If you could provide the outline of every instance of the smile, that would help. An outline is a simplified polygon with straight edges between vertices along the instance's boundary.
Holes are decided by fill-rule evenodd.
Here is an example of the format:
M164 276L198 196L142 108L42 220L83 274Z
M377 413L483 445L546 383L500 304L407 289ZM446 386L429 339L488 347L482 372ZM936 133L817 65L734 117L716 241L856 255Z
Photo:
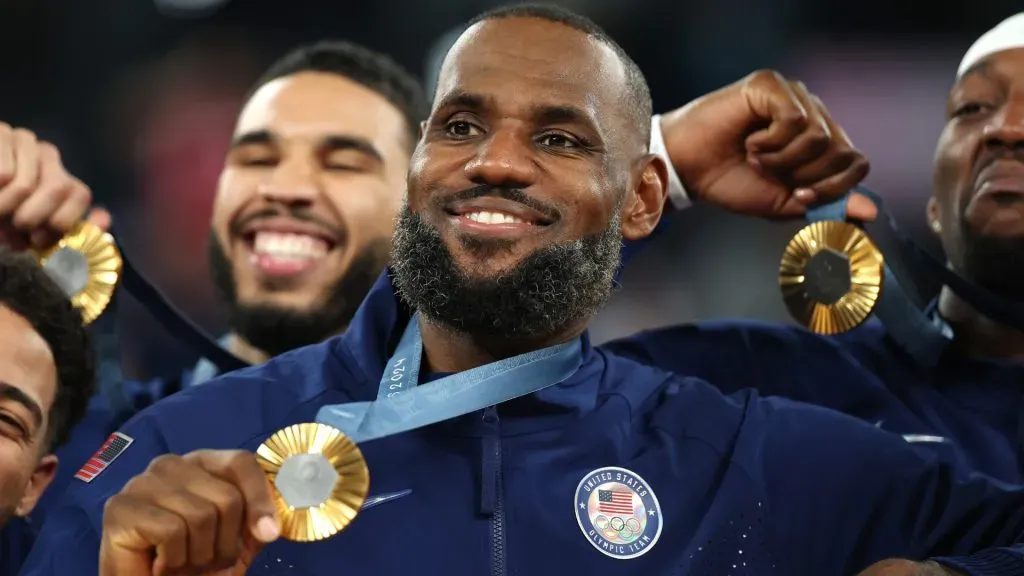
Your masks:
M271 277L282 277L295 276L310 272L322 263L331 251L335 248L335 244L325 234L312 230L307 230L302 226L285 223L262 222L256 223L245 231L242 236L248 255L249 262L263 275Z

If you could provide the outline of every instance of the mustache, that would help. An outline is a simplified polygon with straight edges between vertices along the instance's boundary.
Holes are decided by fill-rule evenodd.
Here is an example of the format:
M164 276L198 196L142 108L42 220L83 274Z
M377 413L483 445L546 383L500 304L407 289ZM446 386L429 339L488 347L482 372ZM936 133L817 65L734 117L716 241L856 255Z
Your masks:
M237 219L230 224L229 231L232 236L239 236L243 234L246 227L253 223L261 220L284 216L297 221L312 224L329 234L337 244L342 244L347 238L347 228L337 226L318 217L307 208L299 207L288 207L280 209L267 208L246 215Z
M452 202L471 200L486 197L497 197L521 204L539 212L553 221L558 220L561 215L560 211L552 205L540 201L524 192L521 188L516 188L488 185L481 185L446 196L438 198L436 202L442 207Z
M1024 164L1024 149L1016 146L1011 148L1003 146L998 147L984 146L977 156L971 178L971 183L976 184L983 171L997 161L1004 160L1009 160Z

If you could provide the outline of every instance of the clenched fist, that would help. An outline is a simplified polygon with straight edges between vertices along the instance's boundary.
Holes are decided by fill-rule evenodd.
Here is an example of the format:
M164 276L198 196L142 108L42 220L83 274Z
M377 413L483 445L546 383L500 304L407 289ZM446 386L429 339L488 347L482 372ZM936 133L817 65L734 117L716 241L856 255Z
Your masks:
M835 200L849 191L869 173L869 163L865 156L854 147L820 100L801 83L788 80L777 72L760 70L731 85L714 92L662 117L662 126L667 150L676 171L690 195L735 212L771 218L801 217L809 205ZM876 216L875 206L866 198L854 195L848 205L849 216L868 221Z
M30 244L38 248L52 245L84 218L92 202L92 192L83 182L69 174L62 164L59 151L52 143L38 140L34 132L0 123L0 244L17 249L27 248ZM103 210L95 209L87 216L90 221L106 231L110 225L110 214Z
M108 500L104 510L99 572L100 576L154 576L167 574L240 576L244 574L262 546L277 539L280 530L272 497L272 489L254 454L244 451L204 450L190 453L184 456L164 455L154 460L144 473L131 480L121 492Z

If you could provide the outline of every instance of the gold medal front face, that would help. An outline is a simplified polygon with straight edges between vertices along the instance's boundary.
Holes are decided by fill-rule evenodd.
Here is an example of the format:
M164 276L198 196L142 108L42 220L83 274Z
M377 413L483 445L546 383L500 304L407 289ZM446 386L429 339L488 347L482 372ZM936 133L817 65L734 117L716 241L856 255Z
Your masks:
M68 295L75 307L81 311L85 324L91 323L102 314L112 299L120 279L123 263L121 255L112 236L98 227L86 221L82 221L55 245L45 250L34 251L35 256L43 267Z
M344 434L333 427L318 423L303 423L290 426L277 432L263 443L256 451L257 459L271 483L281 524L281 537L298 542L312 542L330 537L347 527L359 513L369 491L369 470L359 448Z
M827 335L841 333L857 327L871 315L882 293L884 274L884 260L881 252L862 229L849 223L836 221L824 221L813 223L801 229L787 245L780 264L779 283L783 298L790 313L795 320L814 332Z

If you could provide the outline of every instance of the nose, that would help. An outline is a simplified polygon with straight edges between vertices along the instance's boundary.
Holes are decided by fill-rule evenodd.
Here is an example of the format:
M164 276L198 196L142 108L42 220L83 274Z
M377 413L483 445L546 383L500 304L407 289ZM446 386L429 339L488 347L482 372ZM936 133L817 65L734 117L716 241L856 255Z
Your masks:
M257 190L259 195L266 201L292 205L299 204L309 204L313 202L319 192L315 168L304 163L292 161L294 162L281 162L275 167L266 180L259 184Z
M1024 152L1024 98L1018 95L1007 102L998 113L992 116L991 121L983 128L983 136L986 146L1019 152Z
M475 155L465 166L466 177L474 184L513 188L525 188L534 183L536 176L534 152L531 147L516 130L494 130L488 137L480 143Z

